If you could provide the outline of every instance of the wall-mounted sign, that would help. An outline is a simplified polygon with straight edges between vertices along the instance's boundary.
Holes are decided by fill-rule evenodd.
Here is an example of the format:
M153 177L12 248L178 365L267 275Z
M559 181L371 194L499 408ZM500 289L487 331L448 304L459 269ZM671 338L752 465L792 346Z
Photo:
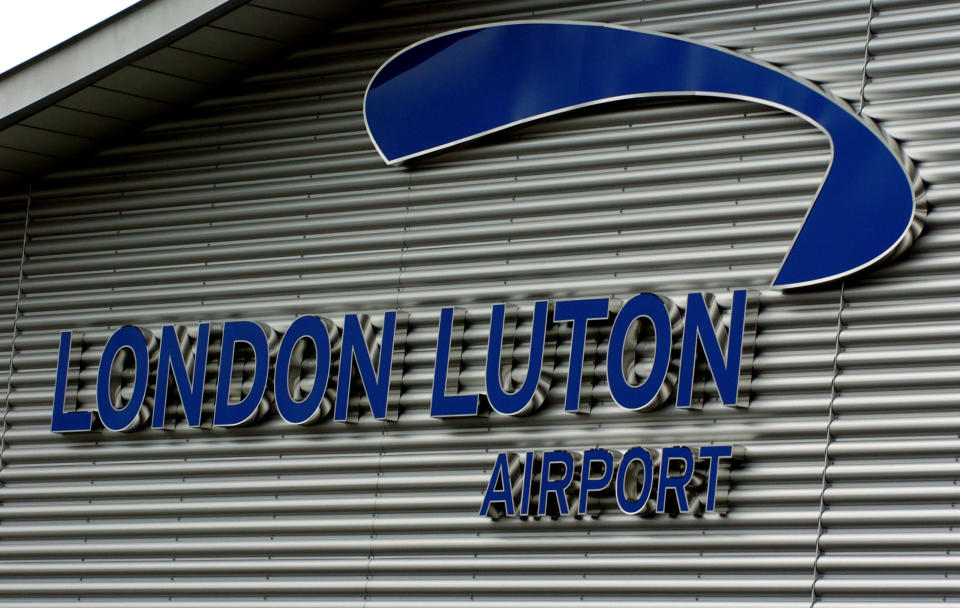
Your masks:
M721 48L670 35L594 23L516 22L464 28L432 37L408 47L388 60L371 79L364 101L364 115L370 137L385 163L399 163L507 128L588 105L629 98L672 95L703 95L751 100L798 115L826 133L831 145L831 162L821 187L774 279L773 287L784 288L816 284L842 277L872 265L911 244L920 228L916 210L925 203L922 194L915 195L909 167L901 154L873 123L860 117L848 105L815 86L773 66Z
M498 454L480 509L480 514L495 519L502 517L539 518L545 516L597 517L601 511L600 501L604 498L612 500L623 514L646 516L667 513L674 515L685 513L700 515L706 512L726 513L731 465L744 459L743 447L727 445L709 445L695 450L685 446L673 446L659 449L634 446L623 452L599 448L582 451L554 450L545 452L505 453Z
M60 433L93 430L96 420L110 431L133 431L149 423L154 429L168 428L170 409L179 401L189 426L201 426L212 409L212 425L227 427L253 423L273 408L285 422L298 425L318 422L332 411L335 422L355 422L361 412L351 394L361 393L372 416L380 420L398 419L408 314L392 311L384 313L378 332L368 315L348 314L339 322L313 315L300 317L284 329L250 321L229 321L218 324L203 323L189 330L165 325L157 336L147 329L123 325L107 339L96 370L96 409L77 408L80 360L70 330L61 333L51 430ZM645 292L622 302L608 298L535 302L530 326L524 380L515 386L511 369L518 344L518 307L502 303L491 307L483 391L461 391L459 379L465 315L462 309L444 307L440 314L430 415L439 418L479 415L482 406L508 416L532 414L544 401L552 383L558 348L567 348L569 363L564 409L568 413L589 412L589 402L580 394L588 326L608 325L604 353L591 353L592 359L604 362L605 379L612 400L626 410L648 411L672 400L680 408L698 407L693 395L698 358L705 361L722 403L729 406L747 407L757 311L757 296L742 289L733 293L728 325L724 323L716 298L710 293L689 293L682 308L669 299ZM218 372L213 395L204 395L208 362L214 362ZM570 343L557 344L560 325L570 326ZM648 371L642 378L637 371L642 351ZM307 349L313 365L305 365Z

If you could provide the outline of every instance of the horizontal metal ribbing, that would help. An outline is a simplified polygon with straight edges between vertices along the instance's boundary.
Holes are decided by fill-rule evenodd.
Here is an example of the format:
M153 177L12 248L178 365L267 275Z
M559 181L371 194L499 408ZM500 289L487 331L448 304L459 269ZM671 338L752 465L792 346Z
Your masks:
M850 100L859 97L867 13L862 0L749 5L739 1L614 3L504 0L480 3L391 3L223 92L36 186L37 220L26 266L24 311L0 500L0 605L63 606L82 601L140 608L231 605L404 607L461 604L493 607L591 605L809 606L820 482L828 478L816 591L828 606L914 606L954 596L957 450L955 342L960 326L955 251L960 239L957 103L956 6L934 3L877 2L864 112L900 141L927 184L930 210L926 232L908 255L847 284L828 468L822 467L837 312L835 286L785 293L766 289L827 168L827 139L794 117L744 102L670 100L618 103L548 120L399 169L382 167L364 132L360 103L367 78L392 52L427 35L464 25L514 18L596 19L694 36L776 62ZM412 312L399 421L385 425L364 412L356 426L325 421L303 429L271 417L244 429L189 429L174 405L175 431L58 435L48 432L60 330L86 334L78 397L83 408L95 409L95 366L107 336L122 322L157 329L165 323L244 318L286 325L298 314L378 313L398 308ZM436 420L429 417L438 308L459 303L468 309L461 387L482 387L490 303L564 299L652 292L677 298L694 291L717 291L728 306L730 289L762 290L749 409L722 408L706 375L707 403L699 413L668 406L645 415L626 411L611 402L601 359L587 361L584 393L594 400L590 415L565 414L566 348L543 408L532 416ZM606 497L598 520L491 521L476 515L497 451L701 445L743 444L747 460L730 472L729 515L627 518Z

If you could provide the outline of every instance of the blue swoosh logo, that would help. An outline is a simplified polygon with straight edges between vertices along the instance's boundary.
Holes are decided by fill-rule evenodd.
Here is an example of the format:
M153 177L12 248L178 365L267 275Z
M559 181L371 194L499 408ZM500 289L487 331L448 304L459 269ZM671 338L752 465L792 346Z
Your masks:
M364 118L375 146L387 164L397 163L528 121L580 107L618 99L658 95L703 95L747 99L788 111L811 122L830 138L833 159L820 189L772 284L780 288L810 285L846 276L886 257L908 237L916 206L909 173L877 128L817 88L781 70L727 50L668 35L600 24L552 22L518 22L474 27L443 34L410 46L387 61L370 81L364 101Z

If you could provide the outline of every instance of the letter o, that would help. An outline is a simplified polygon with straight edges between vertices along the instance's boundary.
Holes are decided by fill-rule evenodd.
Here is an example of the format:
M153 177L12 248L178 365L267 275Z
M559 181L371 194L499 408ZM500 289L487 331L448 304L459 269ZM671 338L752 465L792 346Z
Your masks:
M640 513L647 503L651 493L653 477L653 463L648 451L641 447L631 447L623 456L618 468L616 483L616 497L618 506L623 513L633 515ZM633 463L642 461L643 471L643 486L638 494L632 488L628 491L626 483L633 483L637 466Z
M640 410L654 402L666 378L670 363L672 347L672 328L668 310L664 302L656 295L647 293L635 296L623 305L614 322L611 332L607 356L607 379L612 398L619 406L632 410ZM635 319L646 316L652 322L655 332L655 354L652 368L648 377L638 386L631 385L625 377L623 367L623 354L629 328Z
M331 348L328 334L325 326L318 316L303 316L294 321L283 336L277 353L274 382L274 392L279 414L287 422L293 424L309 424L322 417L321 404L329 379L331 364ZM301 401L296 401L291 394L290 367L292 356L297 343L304 339L312 340L317 353L317 366L314 384L309 394Z
M126 325L115 331L108 341L101 356L98 371L96 390L98 414L105 427L114 431L133 431L142 421L139 416L146 396L148 377L149 355L146 338L141 330L135 326ZM129 349L134 356L135 378L132 396L126 405L117 409L114 397L119 401L119 388L114 395L111 391L111 382L114 370L114 364L119 353L124 348Z

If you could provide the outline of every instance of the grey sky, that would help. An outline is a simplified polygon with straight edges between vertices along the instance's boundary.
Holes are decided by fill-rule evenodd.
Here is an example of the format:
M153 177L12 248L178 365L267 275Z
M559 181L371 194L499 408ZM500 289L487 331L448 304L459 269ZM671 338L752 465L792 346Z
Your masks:
M137 0L0 0L0 74L35 56L135 3Z

